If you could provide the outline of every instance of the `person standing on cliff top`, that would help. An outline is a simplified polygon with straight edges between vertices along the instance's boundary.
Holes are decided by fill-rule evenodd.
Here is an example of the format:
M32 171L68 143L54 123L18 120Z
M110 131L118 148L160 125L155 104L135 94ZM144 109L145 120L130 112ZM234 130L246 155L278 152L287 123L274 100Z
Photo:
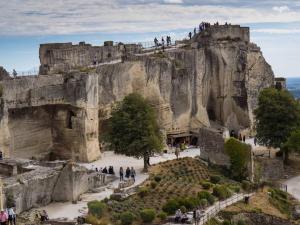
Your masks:
M120 167L119 173L120 177L120 181L123 181L124 179L124 171L122 167Z
M189 37L191 41L192 38L192 32L189 32Z
M158 39L155 37L154 41L155 45L156 48L158 45Z
M194 37L196 34L196 28L194 28Z

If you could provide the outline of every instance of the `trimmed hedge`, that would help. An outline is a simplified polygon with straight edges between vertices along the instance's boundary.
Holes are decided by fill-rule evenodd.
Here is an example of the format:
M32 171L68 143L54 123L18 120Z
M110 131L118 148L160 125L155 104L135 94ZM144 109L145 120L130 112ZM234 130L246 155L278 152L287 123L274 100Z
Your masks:
M218 184L221 180L221 177L216 175L214 175L210 177L210 182L214 184Z

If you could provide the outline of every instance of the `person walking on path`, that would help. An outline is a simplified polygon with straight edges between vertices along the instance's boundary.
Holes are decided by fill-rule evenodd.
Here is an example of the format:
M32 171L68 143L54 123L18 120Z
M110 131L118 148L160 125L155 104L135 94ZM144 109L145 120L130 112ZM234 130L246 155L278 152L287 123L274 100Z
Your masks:
M257 139L258 138L254 137L254 143L255 147L257 144Z
M120 177L120 181L123 181L124 179L124 172L122 167L120 167L119 173Z
M0 215L0 224L3 225L7 225L8 217L7 213L3 210L1 210Z
M176 159L178 160L180 152L178 145L175 150Z
M130 175L134 182L135 182L136 173L133 167L131 167L130 174Z
M189 32L189 38L191 41L192 37L192 32Z
M130 169L131 168L127 167L125 176L128 180L130 176Z
M161 41L162 45L162 49L164 53L165 45L165 41L163 37L162 37Z
M7 211L8 213L8 217L9 225L16 225L16 215L13 208L11 206L10 209L9 207Z

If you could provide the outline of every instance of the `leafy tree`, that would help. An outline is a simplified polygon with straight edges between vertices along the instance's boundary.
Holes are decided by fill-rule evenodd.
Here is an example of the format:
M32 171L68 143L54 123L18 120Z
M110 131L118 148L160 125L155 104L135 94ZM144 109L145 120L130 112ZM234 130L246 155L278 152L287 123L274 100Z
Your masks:
M163 145L163 141L155 111L148 101L138 94L134 93L125 97L123 101L118 103L116 107L112 111L107 133L104 135L104 139L108 142L109 148L113 150L117 153L144 159L144 170L148 171L148 161L150 156L154 154L154 152L161 152Z
M288 156L290 152L300 152L300 129L293 131L286 142L283 144L282 148L285 153L285 157L286 163L288 160Z
M241 142L234 138L229 138L231 139L227 140L224 146L226 154L229 156L230 160L230 171L232 179L241 180L247 177L247 165L250 159L251 150L250 146L246 144Z
M286 142L292 131L298 128L300 124L300 105L287 90L279 90L272 88L267 88L262 91L259 96L258 103L258 107L254 113L256 117L256 125L257 137L258 143L265 145L265 146L279 148L282 144Z

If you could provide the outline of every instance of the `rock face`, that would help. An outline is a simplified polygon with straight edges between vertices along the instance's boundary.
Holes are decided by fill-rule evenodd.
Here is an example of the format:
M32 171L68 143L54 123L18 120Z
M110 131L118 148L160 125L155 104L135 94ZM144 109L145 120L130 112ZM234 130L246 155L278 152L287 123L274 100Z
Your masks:
M38 164L32 165L32 162L22 162L22 163L4 160L3 164L7 164L8 169L12 170L11 166L13 165L18 168L17 174L12 175L8 177L3 178L5 202L7 202L8 196L12 196L15 202L17 211L19 213L30 209L34 207L39 207L47 205L53 201L69 201L78 200L79 196L89 190L103 186L107 182L111 181L115 177L110 177L104 174L100 174L94 171L90 171L83 167L73 163L68 163L65 165L61 162L56 164L54 163L47 165L40 165ZM1 175L4 175L1 171Z
M0 126L0 148L5 150L5 154L14 156L31 157L46 157L69 158L82 161L91 161L97 159L100 155L98 138L105 128L105 121L110 115L111 106L117 101L121 100L129 93L138 92L151 101L157 110L161 126L166 135L196 132L202 127L209 127L212 120L231 130L236 130L251 127L253 120L252 112L256 106L257 97L261 89L272 85L274 76L271 68L264 59L260 50L255 44L249 43L249 29L238 26L213 26L196 36L184 46L170 49L163 53L147 52L143 53L140 47L135 45L130 49L125 44L125 50L119 46L113 46L109 43L102 48L94 47L82 43L78 45L66 44L53 44L41 45L40 52L41 68L39 72L48 74L35 77L24 77L2 82L4 89L4 103L2 107L3 113ZM81 73L83 67L89 67L88 72ZM81 67L78 72L71 72L77 67ZM126 60L122 63L117 61L121 58ZM60 71L64 74L54 74ZM111 53L109 58L107 52Z

